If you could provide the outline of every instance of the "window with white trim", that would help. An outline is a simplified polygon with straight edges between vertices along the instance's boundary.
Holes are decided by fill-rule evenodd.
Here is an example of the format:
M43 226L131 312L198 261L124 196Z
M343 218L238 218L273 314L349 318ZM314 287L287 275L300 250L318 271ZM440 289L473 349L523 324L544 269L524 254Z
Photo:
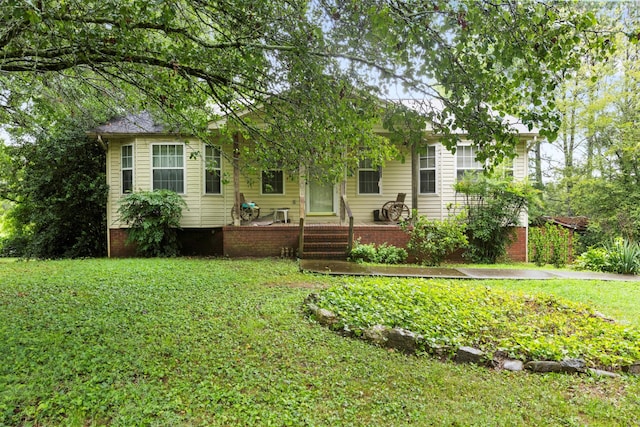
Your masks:
M282 170L268 170L262 171L261 182L261 186L262 194L284 194L284 174Z
M494 175L496 175L502 178L514 178L514 158L506 158L498 165L497 165L494 171Z
M436 193L436 146L428 146L420 155L419 163L420 179L420 194L432 194Z
M467 145L458 145L456 149L456 154L457 164L456 168L457 172L457 181L461 180L465 174L469 173L474 175L482 173L483 169L483 164L475 159L478 150L475 146Z
M359 161L358 178L358 194L380 194L380 177L381 173L380 168L374 168L371 160L367 159Z
M184 193L185 162L184 157L184 148L183 144L154 144L152 147L152 172L153 190L165 189L173 191L177 193Z
M123 145L121 148L121 190L123 194L130 193L133 191L133 145Z
M216 147L207 145L205 148L205 194L221 194L221 152L219 147Z

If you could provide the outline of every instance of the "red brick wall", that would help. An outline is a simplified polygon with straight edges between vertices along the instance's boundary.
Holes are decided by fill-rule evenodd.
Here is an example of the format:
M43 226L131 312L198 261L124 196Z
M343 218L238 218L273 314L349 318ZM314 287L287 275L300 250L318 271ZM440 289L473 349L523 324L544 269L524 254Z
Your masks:
M282 248L291 248L291 256L295 256L298 246L298 227L257 227L245 226L239 227L227 226L222 228L222 255L230 257L277 257L281 255ZM406 247L409 236L398 227L394 225L377 225L373 226L354 226L354 239L360 239L361 243L385 243L398 247ZM125 246L126 234L126 229L110 229L111 257L130 257L135 256L135 246L131 245ZM509 258L514 261L527 261L526 228L520 227L516 229L517 239L507 250Z
M409 235L403 231L398 226L392 225L376 225L372 226L354 226L354 239L356 240L360 239L360 243L366 244L371 243L381 244L384 243L398 247L406 247L407 243L409 239Z
M136 253L136 249L135 244L126 245L125 243L127 238L127 229L121 228L117 229L109 229L109 239L110 249L109 256L115 258L130 257L134 257Z
M512 261L519 262L528 262L527 239L527 227L516 227L516 238L514 242L507 248L507 255Z
M227 226L223 228L223 252L224 256L233 257L268 257L281 256L281 248L291 248L290 256L295 256L297 252L299 231L298 227L288 226L258 227L245 226L239 227Z

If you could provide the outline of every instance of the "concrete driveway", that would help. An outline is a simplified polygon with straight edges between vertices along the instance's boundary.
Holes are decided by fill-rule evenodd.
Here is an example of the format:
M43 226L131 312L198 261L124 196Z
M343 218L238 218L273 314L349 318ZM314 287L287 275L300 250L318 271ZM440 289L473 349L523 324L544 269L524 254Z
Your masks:
M299 264L302 271L335 275L354 275L404 277L441 278L470 279L482 280L489 279L568 279L614 281L640 281L640 276L579 271L557 270L511 269L490 268L438 267L422 267L411 265L383 266L375 266L363 265L352 262L343 261L302 259Z

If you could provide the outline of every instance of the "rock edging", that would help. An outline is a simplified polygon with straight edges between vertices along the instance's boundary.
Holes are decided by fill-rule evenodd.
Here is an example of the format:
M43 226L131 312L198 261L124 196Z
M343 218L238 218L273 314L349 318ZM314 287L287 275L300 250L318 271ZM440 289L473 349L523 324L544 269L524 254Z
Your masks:
M419 351L423 351L441 360L450 360L462 364L467 363L510 371L529 371L535 373L552 373L585 374L602 377L619 377L619 373L587 367L585 361L581 359L566 359L562 361L525 361L509 359L500 350L490 354L478 349L464 346L457 348L446 346L431 346L426 343L423 336L402 328L393 328L382 325L376 325L362 330L354 331L340 327L339 317L329 310L317 307L318 295L310 294L305 300L306 309L315 319L318 323L345 336L356 337L381 347L392 349L408 354L415 354ZM622 367L620 371L633 375L640 375L640 361L631 365Z

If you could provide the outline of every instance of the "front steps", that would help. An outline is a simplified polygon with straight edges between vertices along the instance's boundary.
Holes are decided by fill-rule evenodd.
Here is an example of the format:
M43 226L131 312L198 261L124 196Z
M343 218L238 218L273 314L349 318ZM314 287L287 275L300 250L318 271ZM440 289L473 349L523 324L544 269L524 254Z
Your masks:
M328 225L304 226L303 249L300 259L322 259L345 260L347 257L347 251L349 244L349 228L345 226Z

